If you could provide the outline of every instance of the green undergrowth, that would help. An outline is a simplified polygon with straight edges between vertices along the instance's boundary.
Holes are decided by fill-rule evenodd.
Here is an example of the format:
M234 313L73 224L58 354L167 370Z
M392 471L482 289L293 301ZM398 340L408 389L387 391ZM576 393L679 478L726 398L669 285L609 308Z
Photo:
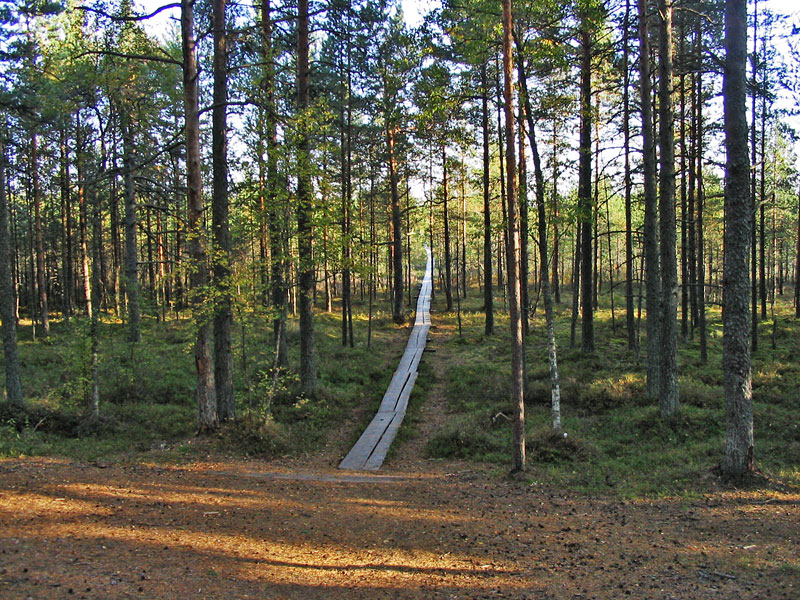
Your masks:
M724 451L725 419L721 363L721 317L718 309L709 310L708 362L701 363L697 336L682 343L679 350L681 405L680 414L671 420L660 419L656 402L647 398L643 358L628 351L623 312L618 307L613 324L610 310L602 302L595 321L596 352L587 356L580 351L580 322L577 329L576 348L570 348L570 311L568 306L558 306L557 326L563 431L557 434L552 431L550 411L551 386L542 308L532 319L526 356L526 449L530 481L588 493L625 496L689 494L707 487ZM496 335L485 337L481 298L476 289L462 304L462 333L459 337L456 313L444 313L442 303L435 306L434 322L449 335L445 341L454 357L445 368L445 388L449 414L446 426L427 443L430 457L466 459L511 467L511 419L510 338L507 315L496 313ZM778 485L800 486L800 408L795 399L800 377L800 322L791 317L789 300L782 304L775 350L771 345L772 322L762 323L762 347L754 354L753 366L756 460L766 479ZM625 306L618 297L617 307Z
M265 457L315 451L329 431L351 415L353 408L369 404L388 383L396 353L401 353L408 332L392 323L390 315L377 310L373 317L372 347L366 348L367 321L366 306L356 300L353 313L356 347L342 347L340 313L317 311L314 322L320 389L312 398L297 396L298 380L294 369L299 365L299 324L291 317L287 327L290 367L274 376L270 316L264 312L237 313L233 333L237 421L210 438L196 439L195 375L192 351L194 329L190 318L160 322L146 317L142 323L142 341L134 345L126 341L126 324L103 318L99 353L100 419L90 422L84 415L91 387L88 323L74 317L69 325L54 317L49 338L32 341L30 327L20 326L19 345L25 410L15 409L0 401L0 457L48 455L90 460L145 455L148 460L184 461L212 451Z

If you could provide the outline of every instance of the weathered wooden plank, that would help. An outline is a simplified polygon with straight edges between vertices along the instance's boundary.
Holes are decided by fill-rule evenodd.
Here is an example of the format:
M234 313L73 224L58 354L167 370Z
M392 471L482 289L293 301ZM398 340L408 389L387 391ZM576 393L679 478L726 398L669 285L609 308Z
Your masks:
M426 248L428 256L425 274L417 301L417 310L414 327L410 335L403 355L384 395L377 413L351 450L339 465L340 469L376 471L380 468L402 423L417 376L417 369L425 348L430 326L430 298L432 283L433 260L430 250Z
M395 416L395 412L378 412L348 454L341 462L339 466L340 469L358 470L363 468L383 434Z

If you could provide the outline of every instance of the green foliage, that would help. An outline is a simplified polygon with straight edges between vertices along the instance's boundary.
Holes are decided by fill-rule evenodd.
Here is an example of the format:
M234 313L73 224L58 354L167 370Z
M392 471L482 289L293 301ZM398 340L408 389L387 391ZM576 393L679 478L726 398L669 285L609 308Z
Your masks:
M538 482L567 487L587 493L627 496L682 494L703 488L724 451L725 420L720 359L720 338L710 338L709 362L702 365L697 357L698 340L687 341L680 349L681 413L668 422L659 417L657 403L646 398L643 367L627 351L622 327L613 334L607 307L602 305L596 319L598 351L589 357L567 347L570 312L562 307L557 324L562 397L561 406L566 437L550 429L550 382L542 314L533 319L527 352L526 420L529 475ZM492 338L481 337L483 321L478 298L471 297L462 304L463 338L458 338L455 315L438 313L440 327L452 331L447 343L454 356L444 382L451 417L446 428L430 440L427 447L431 457L456 458L509 465L511 456L509 360L504 315L499 315L498 334ZM794 358L800 353L800 323L790 317L789 302L780 300L777 308L784 333L776 350L762 349L754 357L754 392L756 459L764 474L790 484L799 485L797 458L800 454L800 430L794 390L800 370ZM717 309L708 311L710 329L718 326L721 312ZM765 336L770 324L763 324Z
M142 343L127 343L125 324L105 321L100 329L100 421L88 421L84 414L90 389L88 323L74 318L68 330L61 321L54 321L51 337L33 343L23 327L20 331L20 351L27 408L18 410L0 402L0 456L64 455L90 459L157 450L165 460L199 452L192 440L196 425L192 347L193 326L190 319L161 323L145 318L142 324ZM224 428L216 442L217 449L252 455L267 456L314 451L327 434L356 408L381 397L375 391L385 389L407 333L384 317L373 322L373 349L365 348L366 319L355 302L356 348L342 348L339 336L340 323L338 314L316 315L321 387L313 397L297 396L298 378L294 369L281 369L274 379L271 328L264 325L272 315L241 310L234 337L235 368L239 421ZM289 319L290 365L297 364L297 321Z

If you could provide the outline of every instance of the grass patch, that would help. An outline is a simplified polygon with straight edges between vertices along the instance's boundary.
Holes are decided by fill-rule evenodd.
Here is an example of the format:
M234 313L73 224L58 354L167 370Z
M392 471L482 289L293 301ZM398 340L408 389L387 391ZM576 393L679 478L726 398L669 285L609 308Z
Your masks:
M647 397L644 361L628 351L622 310L612 322L610 310L602 304L595 321L596 353L585 357L578 348L570 348L570 308L564 305L557 308L557 328L564 431L567 437L553 433L549 427L551 390L543 314L541 310L532 319L526 352L526 446L530 476L537 481L592 494L609 494L627 497L691 494L708 486L711 470L718 465L724 451L725 421L721 363L721 315L718 309L709 310L709 361L699 361L699 338L683 341L679 348L681 412L673 421L661 420L656 403ZM445 387L451 422L427 444L431 457L447 457L511 465L511 435L507 417L512 416L507 314L496 314L496 336L483 337L483 314L478 293L462 301L462 335L458 337L456 314L439 311L435 322L450 335L445 342L455 358L447 368ZM795 390L800 374L800 322L791 317L789 300L781 303L781 333L773 350L765 334L760 350L753 356L754 413L757 463L768 479L799 486L800 419Z
M195 375L192 351L194 329L190 318L160 322L146 316L142 323L142 342L133 345L126 341L127 332L124 324L103 318L99 354L101 420L90 423L84 416L91 387L87 321L74 317L69 325L53 318L50 338L33 342L22 326L19 345L26 410L14 410L0 401L0 457L58 455L89 460L146 452L149 460L159 460L151 451L162 449L164 460L179 460L212 450L265 457L314 451L329 433L358 407L375 401L376 391L385 388L408 333L379 310L373 320L372 348L366 348L367 316L362 312L367 306L354 302L355 348L341 347L339 314L319 311L314 316L320 388L313 398L297 396L298 379L292 367L299 365L299 324L291 317L288 326L290 368L282 373L273 387L271 328L265 325L270 317L262 311L240 313L233 329L233 344L238 422L225 428L208 443L194 443L196 412L194 397Z

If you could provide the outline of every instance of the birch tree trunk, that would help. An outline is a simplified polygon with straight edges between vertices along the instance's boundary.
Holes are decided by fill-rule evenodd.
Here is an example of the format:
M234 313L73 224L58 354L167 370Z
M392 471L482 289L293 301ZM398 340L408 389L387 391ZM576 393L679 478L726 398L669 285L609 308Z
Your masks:
M557 345L555 333L555 326L554 305L548 266L547 224L545 204L545 186L540 154L536 137L535 128L528 89L524 61L520 57L519 66L519 72L521 96L525 106L525 115L527 119L528 135L533 161L536 187L535 191L538 215L538 225L541 289L544 303L548 349L549 364L551 379L551 421L554 431L560 431L562 427L560 403L560 386L557 355ZM519 56L523 57L523 52L518 43Z

